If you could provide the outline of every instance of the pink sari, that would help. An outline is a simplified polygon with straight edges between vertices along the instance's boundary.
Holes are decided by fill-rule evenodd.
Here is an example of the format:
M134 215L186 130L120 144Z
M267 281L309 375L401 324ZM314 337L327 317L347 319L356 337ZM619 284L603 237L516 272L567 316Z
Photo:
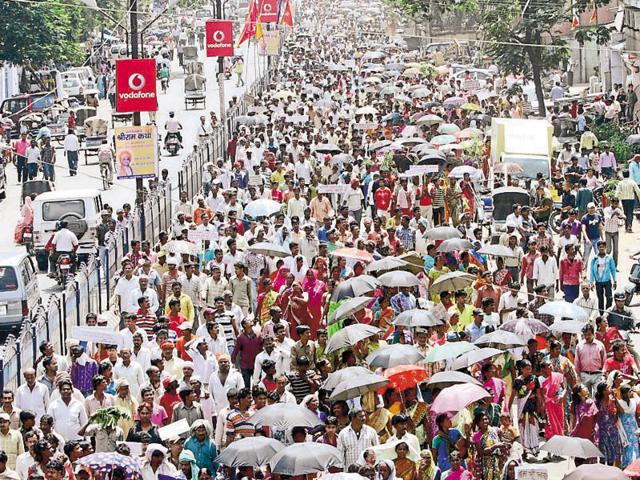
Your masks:
M563 435L564 431L564 404L557 399L562 393L564 379L564 375L553 371L550 376L544 379L541 383L541 388L544 395L545 403L545 408L547 415L547 423L545 429L545 438L548 440L556 435Z
M501 405L501 406L504 411L504 401L506 394L506 387L505 382L501 379L494 377L492 377L484 383L483 388L489 392L493 396L492 403ZM499 400L502 398L502 401Z
M279 293L282 286L286 284L287 275L291 270L285 266L281 266L276 275L273 281L272 287L275 292Z
M310 325L312 332L312 336L314 336L320 324L322 318L324 293L327 291L327 287L325 283L317 279L315 271L311 270L314 279L309 279L306 275L303 284L303 289L308 295L308 307L309 313L312 319L312 324Z

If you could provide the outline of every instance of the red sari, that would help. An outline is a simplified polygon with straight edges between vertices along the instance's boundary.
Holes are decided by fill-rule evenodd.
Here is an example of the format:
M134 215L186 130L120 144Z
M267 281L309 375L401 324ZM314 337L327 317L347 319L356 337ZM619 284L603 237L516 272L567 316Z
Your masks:
M303 289L308 295L308 301L307 306L311 321L309 324L311 331L312 338L315 338L316 332L320 325L323 313L324 299L324 295L327 291L327 287L325 283L317 279L316 271L310 270L313 278L305 277L303 285Z
M542 392L544 396L545 408L547 415L547 422L544 433L547 440L551 439L554 435L563 435L564 431L564 401L560 401L558 397L562 394L564 379L564 375L553 371L550 376L544 379L541 383Z
M314 320L309 311L308 301L304 297L304 293L294 289L292 289L289 300L285 318L291 325L291 338L295 340L300 339L296 331L296 327L300 325L307 325L311 327L311 335L313 339L315 337L318 326L314 326Z

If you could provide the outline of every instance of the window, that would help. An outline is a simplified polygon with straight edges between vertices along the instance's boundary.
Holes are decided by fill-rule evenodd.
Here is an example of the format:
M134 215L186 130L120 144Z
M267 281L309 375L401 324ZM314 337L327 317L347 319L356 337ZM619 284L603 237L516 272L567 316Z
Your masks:
M44 110L52 106L55 100L54 94L47 94L47 95L36 97L34 96L32 99L32 111L39 111Z
M83 200L66 200L64 201L52 201L43 203L42 216L44 221L57 221L62 217L70 213L76 213L83 219L85 215L85 208Z
M17 290L18 288L17 278L15 270L13 267L0 267L0 292L13 291Z

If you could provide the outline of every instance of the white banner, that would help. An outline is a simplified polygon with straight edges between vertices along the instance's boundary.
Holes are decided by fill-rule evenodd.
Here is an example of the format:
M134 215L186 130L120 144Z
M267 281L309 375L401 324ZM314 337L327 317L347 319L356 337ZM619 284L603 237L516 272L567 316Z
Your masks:
M250 174L249 177L249 185L254 186L256 186L263 185L264 181L262 175L258 174Z
M373 122L362 122L360 123L355 123L352 127L356 130L365 130L376 129L377 127L377 123Z
M413 176L418 175L436 173L439 171L439 165L411 165L407 173Z
M464 80L463 85L463 89L469 91L476 91L481 89L480 81L476 80Z
M73 326L71 338L72 338L82 341L112 345L116 345L120 347L124 346L124 336L120 333L106 327L88 326Z
M324 185L320 184L322 185L318 185L318 193L333 194L343 194L347 193L350 189L350 185L346 184L330 185Z
M188 421L185 419L181 419L180 421L172 423L166 426L162 427L158 429L158 433L161 439L164 441L177 437L184 433L189 432L190 429Z
M218 240L219 236L218 231L214 229L214 230L210 231L198 230L188 230L188 240L192 242L198 242L206 240L213 241Z
M549 476L547 469L545 467L537 466L515 466L515 476L516 480L548 480Z

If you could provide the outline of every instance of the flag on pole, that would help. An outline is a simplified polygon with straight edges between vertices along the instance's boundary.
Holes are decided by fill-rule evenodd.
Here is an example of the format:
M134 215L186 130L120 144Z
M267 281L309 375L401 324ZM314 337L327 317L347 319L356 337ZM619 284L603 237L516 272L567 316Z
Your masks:
M577 29L580 25L580 18L578 10L572 2L571 11L572 9L572 29Z
M590 19L590 23L595 23L597 19L597 9L594 5L594 7L592 11Z
M254 34L255 40L259 40L264 36L263 32L262 23L259 21L258 21L255 26L255 32Z
M288 25L291 28L295 27L294 26L292 11L291 7L290 0L285 0L285 3L283 11L280 22L282 24Z
M247 17L244 24L242 31L239 37L237 42L236 47L248 40L256 34L256 25L258 18L258 0L251 0L248 11Z

